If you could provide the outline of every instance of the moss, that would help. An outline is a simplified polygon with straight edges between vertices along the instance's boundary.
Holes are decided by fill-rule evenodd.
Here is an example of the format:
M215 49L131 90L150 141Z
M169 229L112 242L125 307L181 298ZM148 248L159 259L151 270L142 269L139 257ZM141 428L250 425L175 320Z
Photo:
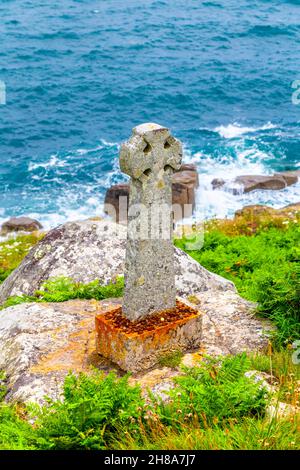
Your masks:
M182 351L178 350L174 350L161 356L158 362L161 367L166 367L175 368L179 366L181 362L183 355Z

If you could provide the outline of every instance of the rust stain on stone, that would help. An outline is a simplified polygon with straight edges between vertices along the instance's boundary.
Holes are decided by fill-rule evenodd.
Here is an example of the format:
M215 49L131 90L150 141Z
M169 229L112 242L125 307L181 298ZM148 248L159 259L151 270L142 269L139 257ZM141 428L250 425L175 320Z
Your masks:
M149 368L150 363L154 365L160 353L170 351L176 348L186 349L198 347L201 336L201 312L177 300L176 303L176 308L164 310L160 312L147 317L141 320L131 321L123 315L121 306L113 309L100 315L96 315L96 343L98 353L116 363L123 369L135 371ZM148 363L144 364L144 360Z
M91 305L91 302L74 301L76 302L68 302L58 305L61 311L65 309L69 312L79 313L84 317L79 321L74 321L74 331L66 337L64 345L49 353L42 356L37 364L33 365L28 372L38 374L47 374L51 372L67 372L70 370L81 371L85 370L91 365L95 366L102 362L96 352L95 343L95 332L94 319L96 311L100 316L103 309L115 308L114 303L108 301L106 305L102 305L96 302ZM51 335L54 339L59 336L64 336L64 326L51 330Z

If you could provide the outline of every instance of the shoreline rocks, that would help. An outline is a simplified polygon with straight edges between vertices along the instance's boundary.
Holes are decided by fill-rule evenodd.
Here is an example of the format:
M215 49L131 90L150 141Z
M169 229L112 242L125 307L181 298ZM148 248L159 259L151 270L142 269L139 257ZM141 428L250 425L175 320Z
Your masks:
M40 230L44 227L42 225L38 220L23 216L21 217L13 217L11 218L7 221L2 224L0 234L3 235L7 235L8 233L15 232L32 232Z
M270 175L245 175L237 176L233 181L216 178L211 181L212 189L214 190L223 188L236 195L251 192L257 190L279 190L297 183L300 179L300 170L296 170L294 171L289 171L277 173Z

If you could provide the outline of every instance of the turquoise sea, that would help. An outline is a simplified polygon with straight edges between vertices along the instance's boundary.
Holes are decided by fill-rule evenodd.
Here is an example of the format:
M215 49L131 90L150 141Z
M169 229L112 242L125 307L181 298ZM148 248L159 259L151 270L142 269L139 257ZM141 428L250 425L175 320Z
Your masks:
M300 0L226 0L208 1L186 0L0 0L0 81L6 85L6 104L0 104L0 222L10 216L25 214L38 218L48 228L66 220L82 218L101 213L105 190L110 184L125 180L118 168L118 148L120 143L130 135L132 127L148 120L168 126L184 144L186 160L198 164L201 184L198 193L198 215L202 217L233 215L234 210L248 203L266 203L277 207L300 200L300 184L280 191L234 196L225 191L212 191L210 181L215 177L233 178L239 174L259 174L300 168L300 106L292 103L293 82L300 79Z

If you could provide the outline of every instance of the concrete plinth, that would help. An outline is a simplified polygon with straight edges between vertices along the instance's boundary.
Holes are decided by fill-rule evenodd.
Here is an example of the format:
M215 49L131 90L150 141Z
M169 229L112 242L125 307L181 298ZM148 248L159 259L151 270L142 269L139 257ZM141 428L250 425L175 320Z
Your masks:
M195 309L177 300L176 308L165 310L138 321L131 322L123 315L121 305L96 315L96 347L99 354L111 360L124 370L135 373L149 369L157 364L160 357L175 350L186 351L192 350L200 347L202 332L202 313Z

